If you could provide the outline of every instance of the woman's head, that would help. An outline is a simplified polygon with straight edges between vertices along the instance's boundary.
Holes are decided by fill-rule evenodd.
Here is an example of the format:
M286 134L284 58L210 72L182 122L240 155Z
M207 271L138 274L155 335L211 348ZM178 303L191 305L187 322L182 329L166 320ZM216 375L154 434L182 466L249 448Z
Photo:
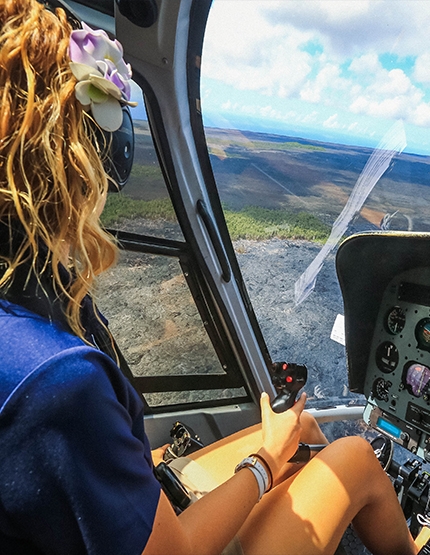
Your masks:
M87 114L75 96L76 81L69 67L70 60L68 54L71 29L63 10L53 13L34 0L0 0L0 223L23 231L23 241L20 248L2 258L8 267L0 282L0 287L6 287L12 281L15 269L20 265L31 261L32 270L39 272L48 271L48 265L41 269L37 261L41 243L46 245L50 254L49 264L57 291L65 292L58 273L59 264L63 263L75 276L74 285L66 292L69 299L67 310L68 321L74 331L81 335L79 315L80 303L92 284L94 277L113 263L116 256L116 248L100 227L98 220L107 190L107 179L92 140L93 127Z

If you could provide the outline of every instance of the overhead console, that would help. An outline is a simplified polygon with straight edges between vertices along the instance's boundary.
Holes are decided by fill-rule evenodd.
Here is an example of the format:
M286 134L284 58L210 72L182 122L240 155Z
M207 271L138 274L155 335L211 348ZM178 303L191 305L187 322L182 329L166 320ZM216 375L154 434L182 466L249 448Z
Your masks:
M365 394L367 401L364 416L365 422L430 463L430 234L394 233L381 232L354 236L345 241L339 249L337 257L337 271L344 299L346 343L350 387L354 391Z

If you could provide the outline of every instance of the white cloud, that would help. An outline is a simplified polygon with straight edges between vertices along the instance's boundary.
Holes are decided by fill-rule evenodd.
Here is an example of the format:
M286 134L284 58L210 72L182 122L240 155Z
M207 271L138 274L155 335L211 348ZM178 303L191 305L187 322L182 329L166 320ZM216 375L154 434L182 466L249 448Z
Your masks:
M353 113L366 115L374 117L392 119L402 119L406 122L421 126L429 125L428 106L424 101L424 91L412 83L410 78L400 69L387 70L375 64L373 78L370 85L363 89L359 95L351 101L350 110Z
M389 70L384 68L375 53L369 53L352 60L345 75L349 74L351 78L342 77L341 66L331 63L326 63L312 80L309 79L300 94L301 99L311 103L316 103L336 107L358 114L378 118L397 119L401 118L406 122L423 127L429 125L428 109L430 105L425 102L425 91L414 83L410 77L400 68ZM335 120L330 118L324 122L324 126L333 126Z
M318 112L314 110L314 111L311 112L306 114L305 116L300 119L301 123L305 124L309 124L316 123L317 121L318 116Z
M220 80L241 90L254 90L268 96L287 97L296 94L300 89L305 78L311 70L309 54L298 48L297 46L310 39L311 34L300 31L287 32L283 26L275 28L260 17L260 3L230 0L215 2L211 11L206 32L202 62L203 72L209 77Z
M416 107L413 111L411 117L411 122L421 127L426 127L430 126L430 103L425 103L423 102Z
M378 73L382 70L382 66L376 53L374 52L370 52L362 55L352 60L350 64L348 69L352 72L361 75L365 75Z
M333 115L324 117L323 126L348 129L351 133L359 129L358 123L344 120L344 112L380 118L402 118L407 122L422 126L430 125L430 109L423 86L430 82L430 51L426 51L430 21L430 2L425 0L265 0L215 0L209 18L202 60L202 74L236 89L235 102L243 93L244 103L224 101L223 109L280 121L286 121L286 111L280 108L283 101L303 102L330 108ZM297 120L318 122L316 112L299 110L295 104ZM400 66L388 69L382 65L380 54L385 54L384 65L389 54ZM406 57L417 57L413 71L407 67ZM246 98L246 90L253 93L252 98ZM264 96L259 103L256 93ZM293 118L293 112L289 111L290 122Z
M423 0L408 0L402 1L382 0L282 0L277 2L263 2L267 19L274 25L282 24L287 25L292 24L297 29L304 31L311 31L319 36L326 49L342 59L365 50L382 50L403 55L419 55L427 41L430 16L430 2Z
M261 106L257 104L241 104L237 102L233 102L228 100L220 105L220 111L224 113L233 113L253 117L259 117L266 120L287 122L297 118L296 112L291 110L287 111L282 111L270 105Z
M372 87L374 93L380 96L393 96L414 94L417 90L410 80L401 69L394 69L389 71L381 70L376 81Z
M320 102L325 89L332 86L335 81L339 80L340 72L338 66L331 64L326 64L319 72L316 78L307 82L305 87L300 93L300 97L304 100L314 103Z
M354 94L359 94L360 86L349 79L341 76L341 68L337 64L329 63L325 63L319 70L315 78L307 80L303 88L300 92L300 98L305 101L312 103L322 103L330 105L339 100L339 95L343 97L342 102L345 102L345 94L347 98Z
M389 119L402 119L406 122L422 127L430 126L430 103L421 102L411 103L407 96L397 96L380 100L368 98L362 96L356 99L351 106L351 112L376 117L381 117Z
M265 119L279 119L279 114L273 107L269 105L270 106L265 106L261 108L259 112L261 116Z
M323 126L326 128L334 129L338 129L342 126L341 125L338 120L338 114L333 114L323 122Z
M414 79L421 83L430 83L430 52L426 52L418 56L415 63L414 70Z

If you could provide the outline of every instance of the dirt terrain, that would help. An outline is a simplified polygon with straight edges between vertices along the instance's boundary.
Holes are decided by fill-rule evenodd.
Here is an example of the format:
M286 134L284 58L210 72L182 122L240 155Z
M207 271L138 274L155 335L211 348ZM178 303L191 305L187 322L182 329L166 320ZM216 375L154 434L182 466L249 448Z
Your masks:
M270 353L273 360L303 363L307 365L309 376L306 388L310 406L319 406L336 402L351 402L362 398L349 392L344 347L329 338L337 315L343 312L341 295L335 272L333 257L326 261L318 278L314 292L296 308L294 300L294 283L318 253L320 246L310 242L273 239L269 241L255 241L243 240L233 243L246 285ZM195 307L177 260L137 253L124 253L119 262L100 282L97 295L99 305L110 321L110 326L135 375L203 373L220 372L220 366ZM155 232L144 220L134 220L127 225L128 231L148 233ZM186 401L192 399L192 393L173 398L170 402ZM152 402L164 404L165 398L159 393ZM221 397L231 396L232 392L218 392Z

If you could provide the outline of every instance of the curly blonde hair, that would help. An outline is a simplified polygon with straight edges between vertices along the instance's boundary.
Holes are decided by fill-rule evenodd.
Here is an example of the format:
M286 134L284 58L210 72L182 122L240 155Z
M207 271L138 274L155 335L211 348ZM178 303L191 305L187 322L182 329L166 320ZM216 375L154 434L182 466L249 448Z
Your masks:
M107 192L108 184L103 165L93 144L91 120L75 97L75 80L69 68L68 48L71 29L63 9L53 13L34 0L0 0L0 222L12 229L18 225L23 231L23 239L18 249L0 258L7 268L0 278L0 289L5 289L12 281L17 268L30 262L31 270L39 278L45 272L51 272L55 291L67 298L65 312L67 321L73 331L83 339L84 334L80 314L82 300L90 290L96 276L113 264L117 255L117 248L112 239L100 226L99 219ZM65 266L73 279L70 287L61 282L59 271L61 265ZM40 243L47 246L49 255L40 268Z

